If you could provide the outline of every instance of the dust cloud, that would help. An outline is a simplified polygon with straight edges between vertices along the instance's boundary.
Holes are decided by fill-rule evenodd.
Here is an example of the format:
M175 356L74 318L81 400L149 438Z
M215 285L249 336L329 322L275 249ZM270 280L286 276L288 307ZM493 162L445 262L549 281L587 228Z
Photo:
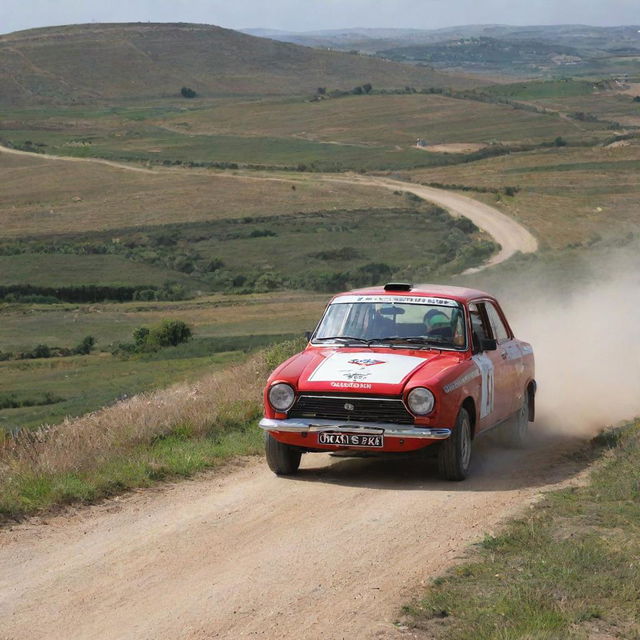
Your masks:
M562 290L550 282L529 283L508 299L509 319L516 336L533 344L536 362L536 376L538 383L536 426L549 433L582 436L594 435L603 428L640 415L640 276L638 260L627 257L592 270L596 275L591 282Z

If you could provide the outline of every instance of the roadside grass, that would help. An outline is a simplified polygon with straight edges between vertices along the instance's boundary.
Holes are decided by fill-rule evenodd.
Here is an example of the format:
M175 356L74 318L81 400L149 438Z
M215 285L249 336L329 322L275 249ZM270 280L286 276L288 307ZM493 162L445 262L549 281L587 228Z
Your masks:
M262 388L271 368L303 347L303 342L299 340L274 346L226 370L206 376L193 383L175 385L167 389L142 394L96 412L52 426L4 437L0 442L0 517L6 520L77 502L90 502L130 489L178 477L185 477L214 466L232 457L257 453L260 449L260 435L255 424L260 415Z
M640 535L640 421L616 430L606 431L594 440L594 448L603 454L592 471L588 484L549 493L525 515L511 522L498 535L486 537L463 563L434 581L423 596L405 608L406 623L415 630L415 637L454 640L540 639L637 638L640 633Z

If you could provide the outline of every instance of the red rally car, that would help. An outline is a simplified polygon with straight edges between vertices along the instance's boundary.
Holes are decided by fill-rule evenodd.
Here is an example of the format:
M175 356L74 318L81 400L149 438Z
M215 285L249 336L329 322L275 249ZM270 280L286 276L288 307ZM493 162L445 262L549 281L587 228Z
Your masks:
M407 453L435 445L441 477L451 480L463 480L469 472L472 440L481 433L503 424L503 435L514 447L524 444L529 422L534 420L535 381L533 349L528 343L516 339L496 299L483 291L456 287L392 283L385 286L347 292L333 297L305 350L281 364L270 376L264 394L265 415L259 426L265 431L267 463L278 476L296 473L303 453L314 452Z

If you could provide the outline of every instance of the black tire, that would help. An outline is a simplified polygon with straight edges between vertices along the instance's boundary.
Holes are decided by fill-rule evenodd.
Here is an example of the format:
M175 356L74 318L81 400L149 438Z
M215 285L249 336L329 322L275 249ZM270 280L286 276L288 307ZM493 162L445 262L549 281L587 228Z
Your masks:
M267 432L265 435L265 450L267 462L270 469L277 475L293 475L298 471L301 460L301 452L295 448L279 442Z
M513 416L505 426L502 436L502 440L505 445L512 448L524 448L528 441L529 404L529 394L527 389L524 395L523 404L516 414Z
M469 414L466 409L461 408L458 414L455 426L450 437L446 440L442 442L438 457L438 464L440 476L444 479L452 481L463 481L467 476L469 471L471 456L471 422Z

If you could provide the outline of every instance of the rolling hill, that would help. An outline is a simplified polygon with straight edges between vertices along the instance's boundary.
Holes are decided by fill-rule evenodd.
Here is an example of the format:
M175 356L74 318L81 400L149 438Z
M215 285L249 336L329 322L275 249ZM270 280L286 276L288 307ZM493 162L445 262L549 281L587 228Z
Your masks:
M0 36L0 104L83 103L102 100L175 97L185 85L204 97L303 94L314 91L320 86L335 89L349 89L367 82L382 88L443 86L464 87L471 83L468 79L360 55L318 50L256 37L210 25L137 23L133 24L96 24L41 28Z

